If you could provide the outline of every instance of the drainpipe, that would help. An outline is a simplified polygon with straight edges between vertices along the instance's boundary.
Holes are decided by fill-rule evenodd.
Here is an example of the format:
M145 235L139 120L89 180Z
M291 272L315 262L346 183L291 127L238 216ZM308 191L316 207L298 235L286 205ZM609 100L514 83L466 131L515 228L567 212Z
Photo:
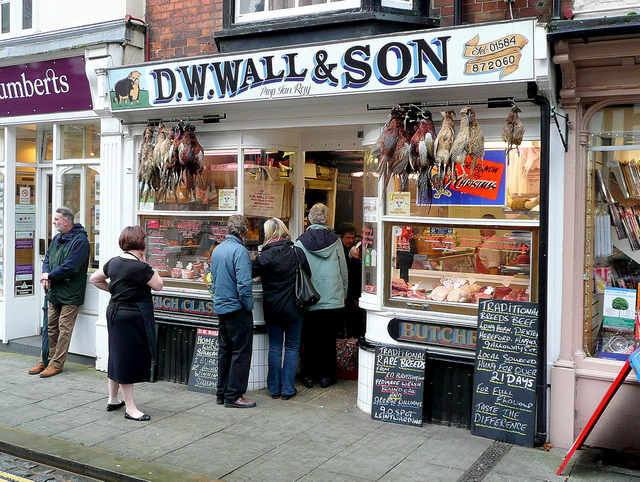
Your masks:
M561 18L560 14L561 12L561 1L563 0L553 0L552 5L552 20L560 20Z
M454 0L454 4L453 23L454 26L458 26L462 24L462 0ZM561 0L553 0L558 2Z
M544 309L539 311L539 367L537 392L537 399L536 429L534 445L544 445L547 440L547 347L547 286L548 280L549 200L548 194L550 155L550 143L551 111L549 101L537 93L537 86L532 81L529 85L530 93L529 98L533 98L535 104L539 105L541 114L540 135L541 140L540 165L541 183L539 250L538 270L539 276L539 306Z

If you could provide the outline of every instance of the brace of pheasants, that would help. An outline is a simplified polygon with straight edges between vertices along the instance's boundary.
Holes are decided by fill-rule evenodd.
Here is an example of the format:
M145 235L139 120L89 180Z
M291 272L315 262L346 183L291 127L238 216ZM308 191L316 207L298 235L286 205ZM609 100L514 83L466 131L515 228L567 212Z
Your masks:
M147 126L143 132L142 143L139 155L139 162L138 177L140 185L140 199L146 202L150 194L156 190L160 184L160 179L159 172L155 169L153 155L155 144L155 135L156 131L154 126Z
M520 110L514 103L502 129L502 140L507 143L507 146L504 153L508 155L509 151L515 148L519 156L519 146L523 139L525 128L519 118Z
M185 128L184 133L177 145L178 153L178 159L183 169L183 175L187 193L190 197L190 201L195 201L196 195L196 187L199 177L204 169L204 150L197 140L195 133L196 127L188 123Z
M378 172L385 181L384 186L386 187L391 176L389 168L390 161L393 155L400 135L400 130L404 124L405 112L403 108L399 106L392 109L389 119L383 128L381 134L372 148L371 155L379 160Z
M430 204L432 196L432 192L431 171L434 165L434 145L436 137L435 127L430 110L418 113L418 122L411 140L411 152L410 167L412 172L419 172L417 180L417 197L420 202L426 202Z

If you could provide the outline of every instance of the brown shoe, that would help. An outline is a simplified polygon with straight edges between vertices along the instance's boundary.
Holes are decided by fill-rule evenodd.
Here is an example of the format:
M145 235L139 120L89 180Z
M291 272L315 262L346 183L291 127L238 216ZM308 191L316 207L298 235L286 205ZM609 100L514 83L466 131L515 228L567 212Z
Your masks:
M54 376L62 372L64 370L61 368L57 368L52 366L48 366L38 375L42 378L45 378Z
M256 407L256 402L248 400L241 396L235 402L229 403L225 403L225 407L230 408L251 408Z
M28 371L29 376L30 375L33 375L40 374L45 368L44 364L41 362L39 362L39 363Z

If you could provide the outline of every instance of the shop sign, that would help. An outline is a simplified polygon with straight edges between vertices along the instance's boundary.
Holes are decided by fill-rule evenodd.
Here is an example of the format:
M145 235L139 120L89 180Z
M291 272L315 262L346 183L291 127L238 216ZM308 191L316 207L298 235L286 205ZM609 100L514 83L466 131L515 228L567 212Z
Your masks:
M15 296L29 296L34 294L34 281L33 283L34 272L33 265L15 265Z
M0 116L13 116L89 110L93 108L89 84L85 71L85 60L83 56L73 57L4 67L0 67Z
M285 49L214 56L207 58L191 58L167 63L112 69L108 74L112 110L181 106L262 100L301 98L348 93L403 91L418 89L492 84L499 91L498 83L530 81L535 80L534 36L536 20L526 20L448 29L433 29L398 35L387 35L319 45L292 46Z
M471 350L476 350L477 329L473 329L434 323L430 323L417 320L405 320L397 318L393 318L388 325L388 332L394 340L421 344L441 346L449 348L459 348Z
M448 176L445 179L444 185L441 189L433 191L433 198L427 203L422 200L418 199L417 204L429 205L486 206L506 206L506 156L503 150L486 150L482 159L478 159L471 174L471 158L467 157L465 163L456 165L457 176L454 180Z
M215 316L213 310L213 301L194 298L187 298L172 296L165 296L153 295L153 304L155 312L160 312L177 314L194 316L205 316L210 317Z

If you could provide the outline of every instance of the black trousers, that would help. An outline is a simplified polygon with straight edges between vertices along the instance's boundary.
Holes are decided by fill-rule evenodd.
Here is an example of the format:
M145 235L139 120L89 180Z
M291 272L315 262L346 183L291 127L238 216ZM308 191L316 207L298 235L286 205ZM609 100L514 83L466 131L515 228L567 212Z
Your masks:
M336 342L338 327L344 309L335 309L308 311L303 314L302 339L303 349L301 359L301 377L317 380L324 378L331 378L335 377L336 357Z
M217 399L223 399L227 403L233 403L247 392L252 353L253 331L253 321L252 312L243 309L225 314L218 314L219 327L219 346Z

